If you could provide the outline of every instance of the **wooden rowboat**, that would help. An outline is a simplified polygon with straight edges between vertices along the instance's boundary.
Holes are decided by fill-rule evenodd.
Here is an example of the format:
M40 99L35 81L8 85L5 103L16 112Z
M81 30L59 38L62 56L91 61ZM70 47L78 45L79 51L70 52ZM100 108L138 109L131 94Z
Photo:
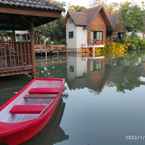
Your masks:
M40 132L51 119L52 118L55 111L61 100L63 94L64 88L64 79L58 78L43 78L39 79L34 79L31 81L13 97L0 107L0 142L10 145L18 145L27 141Z

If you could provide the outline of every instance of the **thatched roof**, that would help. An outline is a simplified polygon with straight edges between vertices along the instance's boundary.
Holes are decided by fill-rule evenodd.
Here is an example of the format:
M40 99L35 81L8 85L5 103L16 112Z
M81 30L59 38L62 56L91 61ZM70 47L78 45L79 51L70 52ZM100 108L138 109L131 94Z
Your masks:
M107 23L107 24L111 26L110 20L109 19L103 7L102 6L99 6L91 8L81 11L82 12L68 12L68 14L71 18L73 21L75 25L82 26L88 26L92 20L96 18L100 13L102 10L104 14L104 16L103 14L105 20Z

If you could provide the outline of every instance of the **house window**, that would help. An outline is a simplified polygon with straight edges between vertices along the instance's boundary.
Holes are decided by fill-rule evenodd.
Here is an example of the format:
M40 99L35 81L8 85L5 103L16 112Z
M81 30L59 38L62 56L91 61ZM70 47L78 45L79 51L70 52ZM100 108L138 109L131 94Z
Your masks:
M69 34L69 39L71 39L75 36L74 35L73 31L70 31Z
M103 32L101 31L95 31L94 34L94 40L101 41L103 40Z
M69 68L70 73L71 72L74 72L74 66L71 65Z

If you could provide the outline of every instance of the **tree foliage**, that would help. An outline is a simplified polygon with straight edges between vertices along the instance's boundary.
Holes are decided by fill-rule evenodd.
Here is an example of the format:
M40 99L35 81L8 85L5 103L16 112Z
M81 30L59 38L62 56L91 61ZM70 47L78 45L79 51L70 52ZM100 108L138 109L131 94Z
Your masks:
M123 23L127 31L141 31L141 32L145 31L145 11L140 7L136 5L132 5L132 4L127 2L123 4L122 3L120 10L121 16L123 20Z
M47 39L47 43L60 44L65 44L65 16L63 15L61 15L60 18L53 21L49 23L36 28L35 31L39 32L40 36L40 38L39 38L41 41L42 42L46 41ZM59 7L64 7L65 5L65 3L53 2L53 4L57 5Z
M136 31L145 32L145 3L143 0L140 6L135 4L133 3L135 2L125 2L120 5L117 3L112 3L108 4L108 3L106 4L104 0L95 0L93 1L97 3L96 4L102 5L106 10L108 14L113 15L117 15L118 19L118 22L120 23L116 24L120 27L122 27L126 29L126 31L134 31L134 32Z
M36 32L37 30L40 34L41 43L42 42L44 42L44 40L47 40L47 43L60 44L65 44L66 40L65 39L66 34L65 25L65 17L64 15L60 15L62 16L58 19L49 23L44 25L37 28L36 27ZM77 6L75 6L73 5L69 7L69 10L74 12L79 11L85 10L85 7ZM66 5L63 3L54 3L59 6L63 7Z
M69 6L68 10L72 12L79 12L86 9L85 7L76 5L73 5Z
M60 18L56 20L44 25L39 27L38 29L37 27L37 31L40 32L41 36L40 34L41 38L39 39L48 39L48 43L52 43L56 44L54 43L63 44L65 43L65 22L64 18L65 20L64 16L61 16Z

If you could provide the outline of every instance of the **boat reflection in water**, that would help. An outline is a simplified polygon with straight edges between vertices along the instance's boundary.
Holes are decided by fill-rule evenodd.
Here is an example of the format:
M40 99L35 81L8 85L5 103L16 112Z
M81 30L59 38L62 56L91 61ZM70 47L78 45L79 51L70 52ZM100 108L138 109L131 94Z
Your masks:
M62 99L61 103L58 108L52 120L47 127L43 129L43 130L38 136L34 137L31 141L24 144L22 145L53 145L57 143L63 142L64 140L68 140L69 138L69 134L68 136L62 128L61 129L60 123L64 112L65 106L65 104Z

